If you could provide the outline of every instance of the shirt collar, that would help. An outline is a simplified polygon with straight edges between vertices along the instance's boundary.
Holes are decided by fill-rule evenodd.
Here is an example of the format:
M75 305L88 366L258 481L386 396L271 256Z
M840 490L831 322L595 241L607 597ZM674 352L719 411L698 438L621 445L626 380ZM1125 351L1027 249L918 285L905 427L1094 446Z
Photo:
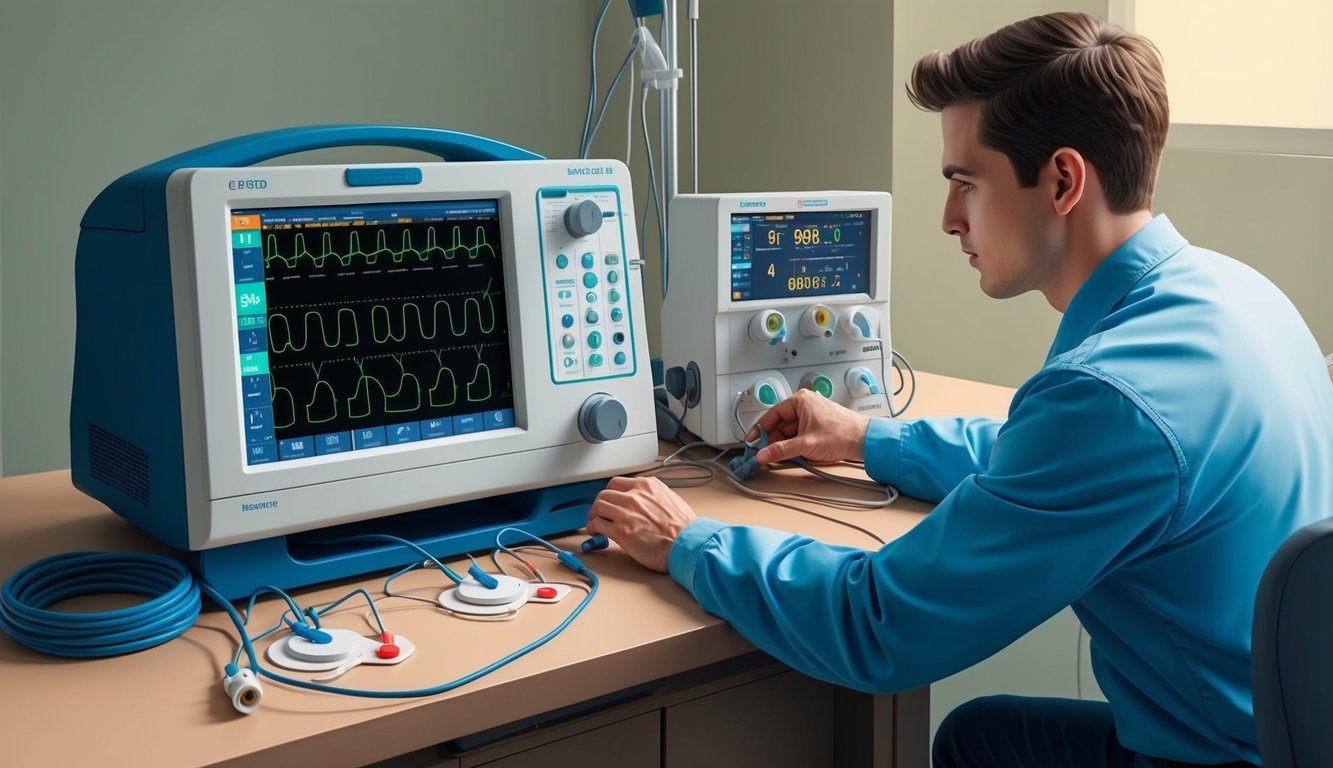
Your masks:
M1151 220L1109 255L1093 272L1079 289L1066 309L1047 357L1047 361L1077 346L1090 336L1116 303L1122 299L1143 276L1188 244L1163 213Z

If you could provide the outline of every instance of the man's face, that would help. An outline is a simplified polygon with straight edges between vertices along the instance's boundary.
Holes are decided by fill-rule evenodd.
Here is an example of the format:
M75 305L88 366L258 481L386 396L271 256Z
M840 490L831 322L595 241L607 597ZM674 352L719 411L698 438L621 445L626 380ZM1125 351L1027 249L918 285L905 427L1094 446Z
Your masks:
M969 263L980 272L980 289L993 298L1007 298L1054 285L1063 249L1058 229L1053 226L1057 218L1041 177L1036 188L1021 188L1010 160L999 151L983 146L977 137L981 108L979 103L964 103L946 107L942 112L943 146L942 170L949 184L942 220L943 231L959 237L962 250L969 256Z

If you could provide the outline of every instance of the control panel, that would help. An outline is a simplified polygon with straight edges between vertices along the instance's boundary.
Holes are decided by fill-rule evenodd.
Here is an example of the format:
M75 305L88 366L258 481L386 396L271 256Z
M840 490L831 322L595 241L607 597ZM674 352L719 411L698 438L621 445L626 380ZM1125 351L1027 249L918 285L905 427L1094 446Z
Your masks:
M677 196L672 203L669 238L673 283L669 285L662 316L662 346L667 388L685 408L684 425L711 445L736 445L766 410L802 387L856 411L882 416L892 415L889 304L891 198L886 192L813 192Z
M558 383L598 379L632 374L637 367L631 314L626 287L626 234L618 188L547 188L540 189L539 198L543 273L552 379Z

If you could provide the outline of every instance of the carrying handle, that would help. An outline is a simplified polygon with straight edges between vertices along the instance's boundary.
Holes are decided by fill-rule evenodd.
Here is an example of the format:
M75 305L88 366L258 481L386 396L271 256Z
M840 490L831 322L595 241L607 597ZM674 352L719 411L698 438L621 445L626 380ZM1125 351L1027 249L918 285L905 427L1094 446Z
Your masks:
M467 133L425 127L349 124L278 129L224 140L188 151L162 160L158 165L169 165L173 168L198 167L244 167L288 154L328 148L355 146L385 146L412 149L435 155L444 160L464 162L494 160L541 160L543 156L512 145Z

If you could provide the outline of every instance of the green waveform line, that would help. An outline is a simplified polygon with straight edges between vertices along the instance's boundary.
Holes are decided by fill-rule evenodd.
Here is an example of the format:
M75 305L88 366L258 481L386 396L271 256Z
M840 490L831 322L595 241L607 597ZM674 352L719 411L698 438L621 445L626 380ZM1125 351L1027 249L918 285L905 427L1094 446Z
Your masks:
M460 251L465 252L469 260L475 260L484 249L492 259L497 256L495 247L487 241L485 227L479 225L475 228L473 245L465 245L462 240L462 226L455 225L451 227L450 239L451 245L447 248L439 245L435 226L426 227L426 247L417 250L412 243L412 230L402 229L399 249L395 250L388 245L388 233L383 228L376 230L374 250L364 251L361 245L361 230L354 229L349 233L346 253L342 253L333 247L333 231L323 231L321 239L320 252L317 256L307 248L305 232L295 232L292 254L284 255L279 252L277 233L270 232L264 239L264 263L267 271L275 261L281 261L288 269L297 267L302 259L309 259L316 268L323 269L329 258L335 258L342 267L348 267L359 256L367 266L376 265L381 257L386 257L399 265L411 256L421 263L426 263L436 254L448 261L454 260Z

